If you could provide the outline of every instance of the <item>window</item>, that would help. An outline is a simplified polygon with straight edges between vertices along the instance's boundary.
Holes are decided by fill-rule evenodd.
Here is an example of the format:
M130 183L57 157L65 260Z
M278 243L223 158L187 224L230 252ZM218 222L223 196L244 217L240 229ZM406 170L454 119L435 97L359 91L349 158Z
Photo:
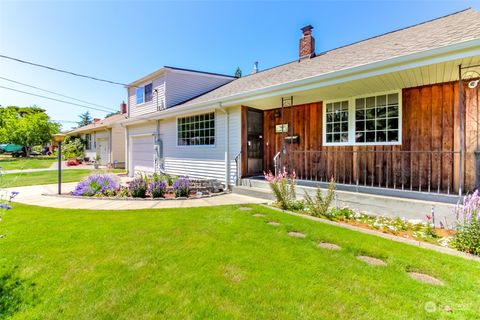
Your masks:
M177 119L177 142L178 146L210 145L215 145L215 112L210 113L186 117L180 118Z
M374 143L395 142L399 142L399 112L398 93L393 94L382 95L356 99L355 102L355 142L360 143Z
M345 99L341 101L326 102L324 110L324 145L382 145L401 144L401 96L399 92L390 93Z
M143 103L152 101L152 91L153 85L151 84L149 84L143 87L138 87L136 90L136 105L141 104Z
M348 129L349 101L340 101L342 102L326 103L326 143L348 143Z
M86 134L85 136L85 140L86 150L91 150L91 134Z

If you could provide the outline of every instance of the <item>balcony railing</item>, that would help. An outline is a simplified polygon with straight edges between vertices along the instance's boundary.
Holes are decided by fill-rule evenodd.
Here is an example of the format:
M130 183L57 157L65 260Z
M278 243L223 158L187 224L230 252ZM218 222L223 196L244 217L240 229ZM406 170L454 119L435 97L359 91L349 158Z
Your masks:
M458 192L458 183L455 179L460 176L458 166L460 153L451 151L409 151L375 150L324 150L320 151L291 151L287 153L277 154L274 164L276 173L283 168L291 172L295 170L298 179L323 182L327 182L334 178L336 183L363 186L436 193L451 194Z

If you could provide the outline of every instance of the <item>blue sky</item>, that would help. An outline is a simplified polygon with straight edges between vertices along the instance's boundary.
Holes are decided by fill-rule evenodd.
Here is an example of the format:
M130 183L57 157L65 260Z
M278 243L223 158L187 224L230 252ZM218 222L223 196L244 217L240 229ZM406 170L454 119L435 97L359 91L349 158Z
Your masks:
M332 2L270 1L252 2L246 1L176 2L146 1L0 1L0 54L123 83L129 83L165 65L229 74L233 74L238 66L245 74L250 73L254 61L259 61L260 70L294 60L298 55L298 43L301 27L311 23L314 27L313 34L316 40L316 51L320 52L471 7L480 10L480 1L368 1L338 1ZM0 76L92 102L116 110L127 95L123 87L74 77L6 60L0 58ZM27 106L35 104L46 109L52 119L78 121L78 115L87 109L0 89L0 106L14 105ZM0 85L49 96L55 96L0 79ZM103 117L106 113L91 111L92 116ZM73 124L64 122L64 128L68 130Z

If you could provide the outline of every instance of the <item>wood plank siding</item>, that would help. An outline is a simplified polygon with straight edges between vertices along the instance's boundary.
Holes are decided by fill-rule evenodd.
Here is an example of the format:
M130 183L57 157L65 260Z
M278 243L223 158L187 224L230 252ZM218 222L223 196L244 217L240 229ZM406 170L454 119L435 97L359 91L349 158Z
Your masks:
M282 149L282 140L287 136L299 136L299 143L285 144L286 150L282 165L291 170L295 169L299 178L322 181L327 181L334 176L338 183L343 183L433 192L457 192L460 181L459 177L460 165L463 166L464 190L471 191L475 185L475 174L474 151L479 149L479 116L478 101L479 89L469 89L465 87L463 114L464 134L464 156L461 165L458 150L460 150L459 128L458 81L405 89L402 90L402 145L370 146L323 146L322 102L298 105L282 109L274 109L264 111L264 170L274 171L273 156ZM242 163L246 163L245 108L242 108ZM288 133L275 133L275 126L283 123L288 124Z

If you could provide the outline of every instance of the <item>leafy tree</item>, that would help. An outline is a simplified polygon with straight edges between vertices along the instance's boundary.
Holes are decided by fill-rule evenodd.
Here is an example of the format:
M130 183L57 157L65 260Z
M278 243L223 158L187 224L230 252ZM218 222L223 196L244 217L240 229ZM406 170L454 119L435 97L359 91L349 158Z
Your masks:
M120 114L120 111L115 111L117 112L112 112L107 114L105 117L106 118L107 118L114 115Z
M79 114L80 120L81 121L77 122L79 128L80 127L85 126L91 124L93 120L89 112L90 111L86 111L86 112L80 115Z
M51 121L45 110L37 107L26 107L28 108L13 106L2 108L0 108L0 143L11 143L29 147L46 143L51 141L54 134L59 132L60 128L59 124Z
M242 77L242 72L240 68L238 66L235 72L235 77L239 78Z
M85 155L85 141L78 137L75 137L67 136L64 141L62 145L62 155L65 160L76 159L84 159Z

